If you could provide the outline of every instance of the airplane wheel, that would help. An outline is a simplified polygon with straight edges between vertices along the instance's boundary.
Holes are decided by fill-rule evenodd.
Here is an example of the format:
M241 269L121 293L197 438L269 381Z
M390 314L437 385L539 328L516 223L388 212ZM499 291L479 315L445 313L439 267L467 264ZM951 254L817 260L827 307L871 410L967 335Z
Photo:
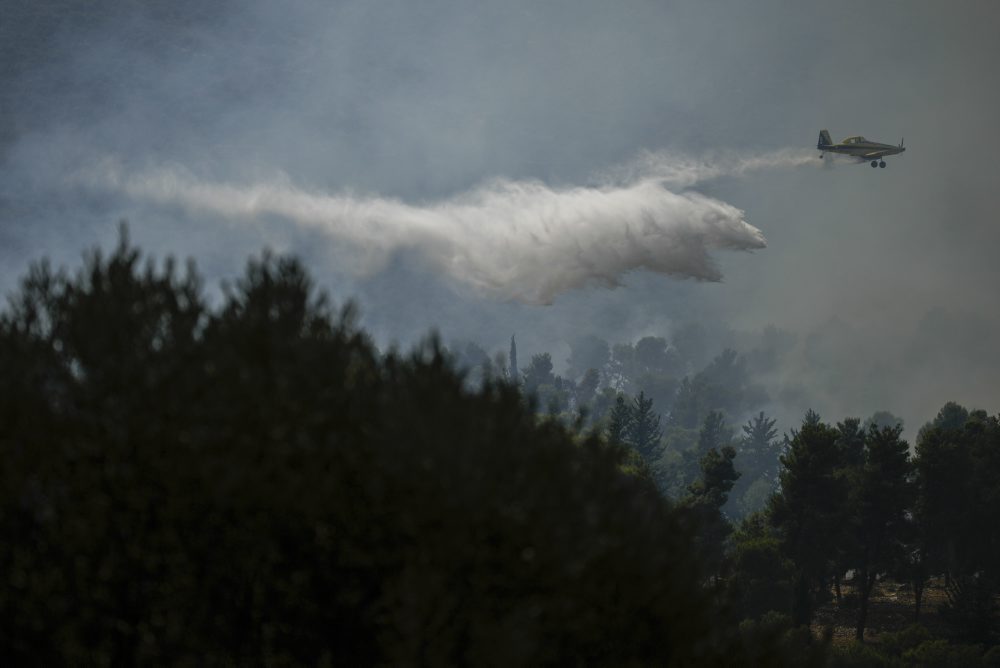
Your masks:
M886 163L883 161L882 160L879 164L880 169L881 168L885 168L886 167Z
M872 160L871 165L873 168L877 167L878 163L877 161L873 161Z

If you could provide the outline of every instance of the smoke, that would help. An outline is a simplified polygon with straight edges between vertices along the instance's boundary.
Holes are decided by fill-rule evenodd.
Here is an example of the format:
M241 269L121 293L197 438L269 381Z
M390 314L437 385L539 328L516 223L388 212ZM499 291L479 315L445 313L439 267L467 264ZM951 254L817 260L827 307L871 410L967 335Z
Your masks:
M634 161L607 171L605 178L617 182L625 182L649 178L677 188L688 188L703 182L723 177L739 177L753 171L781 168L792 168L821 165L814 152L795 149L784 149L755 155L723 151L710 152L698 157L682 155L663 151L643 151Z
M623 275L638 268L680 278L718 282L723 277L710 252L717 250L752 250L766 246L762 231L744 221L744 212L727 203L685 188L709 179L766 168L806 164L802 153L785 151L748 157L726 156L699 159L650 152L602 177L603 186L555 188L537 181L495 180L450 198L423 204L410 204L391 198L310 192L291 183L287 177L246 185L203 182L181 169L159 169L131 176L110 162L80 178L89 185L117 191L140 201L242 220L276 217L323 232L337 249L339 263L358 275L370 275L381 270L396 251L414 250L435 269L485 295L502 300L546 305L563 292L589 285L617 286Z

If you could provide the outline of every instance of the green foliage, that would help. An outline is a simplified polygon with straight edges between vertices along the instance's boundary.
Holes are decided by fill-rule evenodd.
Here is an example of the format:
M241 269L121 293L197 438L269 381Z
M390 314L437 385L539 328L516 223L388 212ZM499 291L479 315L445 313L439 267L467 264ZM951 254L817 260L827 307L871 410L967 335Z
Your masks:
M766 508L771 496L775 493L775 483L763 477L760 477L753 481L737 499L735 517L745 516L762 511ZM742 478L737 483L741 482Z
M794 628L788 615L770 611L758 620L750 619L744 620L740 625L743 661L730 661L727 665L768 666L826 666L830 639L829 634L816 639L807 628Z
M645 397L644 393L640 393L633 401L631 408L630 417L626 431L626 442L644 457L647 462L652 462L659 458L662 447L661 443L662 433L660 426L660 417L652 408L652 400Z
M608 441L613 444L620 444L624 443L628 435L633 417L632 412L623 395L619 394L616 398L608 420L607 433Z
M768 524L764 513L755 513L745 518L733 535L733 546L731 558L732 579L731 584L739 617L743 619L758 619L769 613L790 614L792 607L792 584L795 566L783 556L779 537Z
M739 515L748 515L764 508L770 495L776 490L777 474L781 445L777 439L776 420L767 417L762 410L742 427L743 435L738 444L738 454L736 465L742 474L733 491L734 502L729 503L730 509Z
M780 535L783 554L796 565L795 599L793 619L797 625L809 624L819 594L831 572L831 561L843 536L842 514L847 498L847 485L838 472L840 462L837 444L838 431L820 421L815 413L808 412L800 430L794 432L786 452L781 458L780 493L772 498L768 509L770 521Z
M924 625L914 624L897 633L882 633L878 639L878 646L883 653L892 656L900 656L909 651L932 639L931 633Z
M941 409L930 426L947 431L956 431L961 429L965 424L969 416L969 411L960 405L954 402L948 402Z
M689 488L689 495L682 501L682 507L693 514L700 529L696 538L696 545L700 553L702 563L706 565L710 572L717 572L723 560L726 540L731 532L731 527L721 511L722 507L726 502L728 494L739 475L732 464L736 454L734 449L727 446L720 451L712 447L700 461L701 476Z
M995 643L1000 635L1000 623L994 598L1000 591L1000 448L1000 418L987 416L983 411L969 411L952 402L944 406L933 423L926 425L919 434L915 464L916 501L914 505L915 537L918 549L924 557L920 574L947 573L953 584L949 603L942 612L952 622L957 636L974 642Z
M695 479L696 470L691 466L692 462L697 462L697 458L691 458L696 451L698 436L698 430L679 427L668 424L664 431L664 453L661 457L658 467L658 486L671 499L681 499L687 492L687 486Z
M740 415L764 403L768 397L762 388L751 381L744 359L731 349L727 349L717 356L700 372L691 377L685 377L679 385L671 416L671 424L688 428L693 428L699 425L711 411L718 411L730 415Z
M297 261L267 255L252 263L216 309L208 309L193 271L179 279L171 262L159 272L124 241L109 258L93 255L75 279L36 265L0 322L0 530L0 651L11 664L197 663L214 664L573 664L684 665L721 661L719 635L734 631L714 624L687 528L645 479L622 473L626 451L574 436L556 422L539 422L512 386L488 382L471 391L434 341L408 356L380 356L346 310L336 317Z
M547 385L554 385L556 379L553 373L553 364L549 353L540 353L532 356L529 366L522 372L522 377L525 393L531 394L537 391L540 386Z
M925 626L913 625L898 633L884 633L873 643L866 644L856 641L845 647L837 648L832 653L830 665L835 667L850 668L882 667L893 668L925 667L960 668L991 665L990 652L984 655L982 646L974 645L952 644L943 638L933 638Z
M862 430L865 432L869 431L872 425L880 429L887 428L903 427L903 420L897 416L888 411L876 411L873 415L866 419L862 426Z
M902 656L904 665L915 666L932 666L944 668L966 668L970 666L982 665L982 650L981 646L959 645L950 644L944 639L927 640L917 647L907 651Z
M727 426L723 414L712 410L705 418L701 428L697 433L697 441L691 446L680 450L681 458L678 466L669 473L668 488L678 488L686 492L691 484L697 480L701 474L701 462L712 449L719 450L730 446L733 431ZM693 433L681 429L674 428L669 429L670 445L675 448L684 445L683 438L690 437Z
M850 470L857 470L863 465L865 452L865 439L867 427L862 429L859 418L848 418L837 424L838 437L837 446L840 451L841 462L844 468Z
M878 576L897 571L906 551L904 541L907 535L907 509L911 507L909 447L906 441L900 438L902 426L877 427L873 422L864 437L863 458L859 468L848 468L849 496L849 519L846 544L848 552L847 565L855 570L859 584L860 606L856 632L858 641L862 639L866 622L867 606L871 591Z
M877 647L855 641L846 646L835 648L832 653L830 664L833 668L900 668L903 664L879 651Z
M678 389L678 381L673 375L661 373L646 372L639 376L631 385L651 400L662 414L669 414L672 409L674 399Z
M997 601L997 593L1000 588L991 578L995 574L986 572L980 572L972 574L960 574L952 578L947 588L947 602L942 605L940 610L942 617L950 623L957 637L964 640L994 644L1000 643L1000 606Z
M740 475L735 469L733 462L736 456L735 449L727 445L720 450L711 447L700 462L701 477L690 486L690 491L693 496L704 499L719 511L726 502L729 492Z
M669 347L665 338L648 336L637 341L634 347L634 362L636 367L637 375L648 374L674 374L678 369L678 360L676 354Z

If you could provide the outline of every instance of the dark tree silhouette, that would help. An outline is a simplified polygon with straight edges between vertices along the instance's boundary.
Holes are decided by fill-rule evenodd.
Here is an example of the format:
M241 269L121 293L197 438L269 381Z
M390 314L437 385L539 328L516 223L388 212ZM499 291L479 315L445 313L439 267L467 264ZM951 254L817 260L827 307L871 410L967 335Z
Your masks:
M638 452L648 462L654 462L658 457L662 448L661 444L662 432L660 425L660 417L652 408L652 400L645 397L644 393L640 393L633 401L631 409L631 418L628 425L626 436L626 442Z
M740 475L735 469L733 462L736 456L736 450L729 445L720 449L710 448L700 461L700 477L689 486L689 495L683 500L682 507L693 513L700 528L696 540L703 564L713 573L719 573L725 550L725 542L731 532L731 526L722 513L722 507L726 504L729 492Z
M0 652L12 665L98 663L314 664L695 665L770 651L766 639L747 646L735 627L718 620L695 557L688 526L645 479L622 472L627 452L537 418L510 384L487 381L478 389L467 388L434 341L407 356L378 354L347 308L336 315L296 260L264 255L209 309L194 271L179 278L172 262L158 270L124 240L108 259L94 253L74 278L37 264L0 318L0 559Z
M842 514L847 500L846 483L838 473L840 459L837 444L838 432L820 421L818 415L809 410L800 430L794 432L785 454L781 457L780 492L772 498L768 509L770 520L780 538L784 555L795 564L793 619L795 625L807 625L811 622L815 604L832 568L831 560L843 536Z
M867 618L869 599L878 576L897 571L905 553L904 541L907 530L906 512L911 506L909 444L901 438L902 426L879 427L873 423L864 435L862 464L849 472L850 494L850 545L854 548L848 563L856 572L855 579L858 584L859 606L856 628L856 640L863 641Z
M633 418L631 409L628 405L623 395L619 394L615 399L615 403L610 412L607 429L607 433L608 441L613 444L621 444L625 443Z

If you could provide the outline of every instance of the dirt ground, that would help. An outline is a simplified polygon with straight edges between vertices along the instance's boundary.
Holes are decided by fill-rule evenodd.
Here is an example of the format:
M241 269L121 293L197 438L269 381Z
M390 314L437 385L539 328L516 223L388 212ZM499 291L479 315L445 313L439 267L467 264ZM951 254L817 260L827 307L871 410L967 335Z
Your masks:
M907 585L886 581L877 584L870 601L865 636L866 641L876 640L880 634L900 631L915 623L913 590ZM858 602L851 585L842 586L843 599L839 607L831 591L831 600L817 610L814 619L813 630L819 635L832 626L834 645L845 645L854 640L858 608ZM926 586L923 595L919 622L936 636L945 634L945 627L938 610L940 604L947 600L943 580L931 580Z

